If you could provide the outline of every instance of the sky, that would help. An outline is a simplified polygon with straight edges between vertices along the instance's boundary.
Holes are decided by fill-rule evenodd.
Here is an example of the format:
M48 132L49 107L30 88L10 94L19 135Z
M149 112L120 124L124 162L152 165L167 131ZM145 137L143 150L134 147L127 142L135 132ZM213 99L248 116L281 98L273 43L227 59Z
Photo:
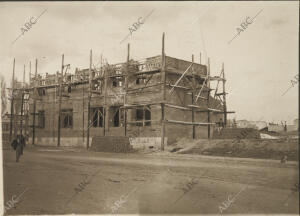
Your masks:
M291 81L298 74L299 42L298 38L299 2L295 1L283 2L279 1L223 2L214 1L206 2L167 2L0 2L0 23L1 27L0 42L0 72L9 84L12 76L13 59L16 58L16 77L22 81L24 64L26 73L26 81L29 81L29 62L32 62L32 75L34 71L34 61L38 58L38 74L48 73L52 74L61 69L61 57L64 53L65 63L71 65L71 73L77 68L89 68L89 50L93 49L93 61L96 66L99 62L101 54L111 64L126 61L127 51L127 43L130 43L130 57L134 59L141 59L161 54L161 43L163 31L165 34L165 53L169 56L190 61L194 53L196 63L200 61L199 57L201 52L203 65L210 57L211 75L219 75L223 61L225 68L227 99L228 110L237 112L233 114L229 114L229 118L259 120L278 123L285 120L289 124L298 117L298 84L282 95L292 85ZM130 34L129 28L133 29L133 24L148 16L138 28ZM23 27L29 21L36 22L21 35ZM249 24L242 29L241 24L247 20ZM237 36L229 43L236 34Z

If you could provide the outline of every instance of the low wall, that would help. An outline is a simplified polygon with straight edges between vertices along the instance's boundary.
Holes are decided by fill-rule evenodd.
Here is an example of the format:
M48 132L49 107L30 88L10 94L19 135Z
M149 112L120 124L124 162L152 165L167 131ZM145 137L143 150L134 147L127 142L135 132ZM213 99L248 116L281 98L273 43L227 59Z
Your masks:
M258 130L251 128L224 128L219 131L214 131L213 138L216 139L258 139L260 138L260 134Z
M129 138L130 144L132 145L133 149L148 149L150 148L161 149L161 137L131 137L133 138ZM167 144L168 139L166 136L164 139L165 147Z
M161 137L132 137L130 138L126 137L108 136L102 137L104 136L94 136L90 138L90 146L92 146L93 140L94 142L97 138L98 140L103 138L102 142L103 140L104 142L105 137L109 137L107 139L111 140L111 143L114 142L112 139L116 138L121 139L129 139L129 142L133 149L148 149L150 148L161 149ZM86 139L83 141L82 137L61 137L60 142L60 146L65 147L86 147ZM40 146L49 146L56 147L57 145L57 138L49 137L36 137L35 140L35 145ZM167 146L168 140L166 136L164 142L166 147ZM32 145L32 138L29 138L28 144Z
M95 136L92 138L92 142L90 150L92 151L105 152L115 152L119 153L120 152L125 153L130 152L132 151L132 147L130 144L129 139L128 137L116 136Z
M60 146L65 147L86 147L86 140L83 141L82 137L61 137L60 140ZM57 138L49 137L36 137L35 140L35 145L42 146L57 146ZM32 144L32 138L29 138L28 144ZM91 138L90 141L91 143Z

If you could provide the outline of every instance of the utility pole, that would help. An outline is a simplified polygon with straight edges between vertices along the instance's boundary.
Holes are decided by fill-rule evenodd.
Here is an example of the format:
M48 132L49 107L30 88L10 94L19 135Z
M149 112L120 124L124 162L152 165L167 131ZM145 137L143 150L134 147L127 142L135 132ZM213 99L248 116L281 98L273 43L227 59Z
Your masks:
M87 150L89 147L89 145L90 131L91 122L90 117L90 109L91 95L92 79L92 74L91 70L92 64L92 50L90 50L90 58L89 75L89 84L88 101L88 120L87 137Z
M58 117L58 139L57 146L60 146L61 128L61 110L62 94L62 86L63 78L64 62L64 53L62 56L61 74L59 81L59 100Z
M12 94L11 97L11 109L10 124L10 134L9 138L10 144L12 139L12 135L13 119L14 103L14 83L15 67L15 59L14 57L13 66L13 71L11 89Z

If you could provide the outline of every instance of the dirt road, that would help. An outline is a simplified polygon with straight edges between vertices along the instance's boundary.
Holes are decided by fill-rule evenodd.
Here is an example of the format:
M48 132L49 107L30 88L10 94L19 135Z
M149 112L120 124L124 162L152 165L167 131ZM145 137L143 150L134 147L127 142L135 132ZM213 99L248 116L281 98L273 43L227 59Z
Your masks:
M224 214L296 214L300 211L298 207L299 197L299 187L294 193L294 186L298 182L298 165L295 161L287 164L281 164L277 161L258 160L250 159L246 160L238 159L183 155L167 155L121 154L63 150L42 148L26 149L19 163L15 163L15 153L10 150L4 150L4 198L6 204L15 194L14 201L19 195L19 201L12 208L8 208L6 214L64 214L68 213L85 214L172 214L221 214L220 210Z

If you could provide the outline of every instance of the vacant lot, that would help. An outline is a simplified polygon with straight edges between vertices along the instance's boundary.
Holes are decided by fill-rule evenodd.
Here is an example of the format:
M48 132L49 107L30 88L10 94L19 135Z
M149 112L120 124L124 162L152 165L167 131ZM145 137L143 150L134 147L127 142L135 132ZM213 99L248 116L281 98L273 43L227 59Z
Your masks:
M298 165L294 161L283 165L276 161L213 157L161 153L152 155L138 154L122 154L91 152L83 150L66 150L51 148L31 148L26 150L19 163L15 163L15 153L10 150L4 150L4 198L6 204L14 195L18 196L24 192L15 206L7 211L7 214L63 214L67 213L92 214L126 213L131 214L219 214L221 206L224 214L270 214L274 213L291 214L298 214L299 192L293 188L298 183ZM233 201L225 209L222 203L229 200Z
M200 139L194 140L185 138L180 140L176 143L168 147L168 150L172 151L172 149L178 150L178 153L187 154L200 154L205 155L224 156L246 158L254 158L269 159L280 160L285 154L289 160L294 161L299 161L298 147L299 139L277 138L279 139L210 139L212 140L204 139Z

